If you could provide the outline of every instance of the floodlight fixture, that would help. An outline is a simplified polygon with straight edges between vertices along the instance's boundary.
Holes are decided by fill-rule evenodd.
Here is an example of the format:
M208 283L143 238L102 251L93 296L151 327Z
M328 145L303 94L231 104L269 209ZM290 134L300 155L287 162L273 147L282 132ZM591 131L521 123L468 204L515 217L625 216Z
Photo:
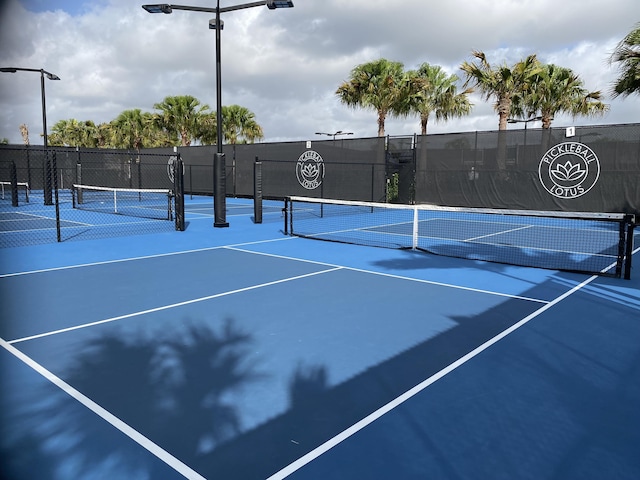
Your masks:
M336 137L336 136L345 135L353 135L353 132L345 132L341 130L339 130L333 133L319 132L315 132L316 135L321 135L333 137L334 141Z
M293 8L294 6L293 1L289 0L267 0L267 5L268 9L289 8Z
M150 4L148 5L144 5L141 7L147 11L147 12L152 13L158 13L171 14L172 12L172 6L168 4Z
M509 118L507 119L507 123L513 124L520 123L524 123L526 129L527 124L530 122L542 120L542 116L531 117L533 118L523 119L519 119Z

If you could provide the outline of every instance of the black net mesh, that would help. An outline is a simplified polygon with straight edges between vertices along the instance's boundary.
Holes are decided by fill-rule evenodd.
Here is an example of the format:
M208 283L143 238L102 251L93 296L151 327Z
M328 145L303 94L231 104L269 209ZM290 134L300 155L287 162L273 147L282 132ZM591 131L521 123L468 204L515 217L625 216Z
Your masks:
M629 227L633 220L632 216L619 214L596 214L439 207L422 205L413 206L292 197L288 199L287 230L293 235L322 240L378 247L419 250L440 255L516 265L596 274L621 275L625 258Z

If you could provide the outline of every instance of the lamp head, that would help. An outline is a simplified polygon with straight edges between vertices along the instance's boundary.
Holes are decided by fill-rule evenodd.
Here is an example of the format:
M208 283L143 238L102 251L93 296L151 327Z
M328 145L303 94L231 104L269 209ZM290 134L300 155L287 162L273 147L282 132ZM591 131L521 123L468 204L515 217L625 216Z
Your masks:
M290 8L294 7L293 1L291 0L267 0L267 6L269 9L286 8Z
M158 13L171 14L172 12L172 8L170 4L150 4L148 5L144 5L141 7L147 11L147 12L152 13Z

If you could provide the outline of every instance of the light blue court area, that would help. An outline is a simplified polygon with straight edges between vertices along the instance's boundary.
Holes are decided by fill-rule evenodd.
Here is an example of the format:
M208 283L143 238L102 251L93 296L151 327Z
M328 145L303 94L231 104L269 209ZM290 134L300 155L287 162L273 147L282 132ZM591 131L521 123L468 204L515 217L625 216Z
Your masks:
M631 281L451 258L414 251L350 245L285 236L280 204L265 204L263 224L255 224L250 201L227 199L228 228L214 228L211 203L192 201L187 207L187 231L0 249L1 455L7 478L248 479L414 479L433 478L630 479L639 477L640 387L640 278L634 270Z

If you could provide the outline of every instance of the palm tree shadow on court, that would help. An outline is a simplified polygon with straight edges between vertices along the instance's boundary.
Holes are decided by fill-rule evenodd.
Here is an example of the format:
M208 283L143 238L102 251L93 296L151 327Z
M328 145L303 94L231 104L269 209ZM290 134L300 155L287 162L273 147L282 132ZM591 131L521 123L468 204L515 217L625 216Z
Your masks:
M226 398L246 385L263 377L245 358L253 337L237 328L232 319L227 319L218 329L188 321L179 322L180 327L152 335L141 333L133 334L114 331L94 339L72 360L71 365L61 377L70 385L187 465L240 433L241 423L240 413ZM3 460L12 461L8 454L23 444L33 445L52 466L58 460L55 471L72 471L77 479L87 474L104 471L104 475L123 478L163 478L167 467L125 437L120 431L107 425L60 390L51 395L47 389L48 399L37 402L37 411L26 412L18 421L29 426L28 431L33 432L15 440L15 447L3 447ZM26 462L21 465L5 465L19 472L24 470ZM41 478L49 478L40 468Z

